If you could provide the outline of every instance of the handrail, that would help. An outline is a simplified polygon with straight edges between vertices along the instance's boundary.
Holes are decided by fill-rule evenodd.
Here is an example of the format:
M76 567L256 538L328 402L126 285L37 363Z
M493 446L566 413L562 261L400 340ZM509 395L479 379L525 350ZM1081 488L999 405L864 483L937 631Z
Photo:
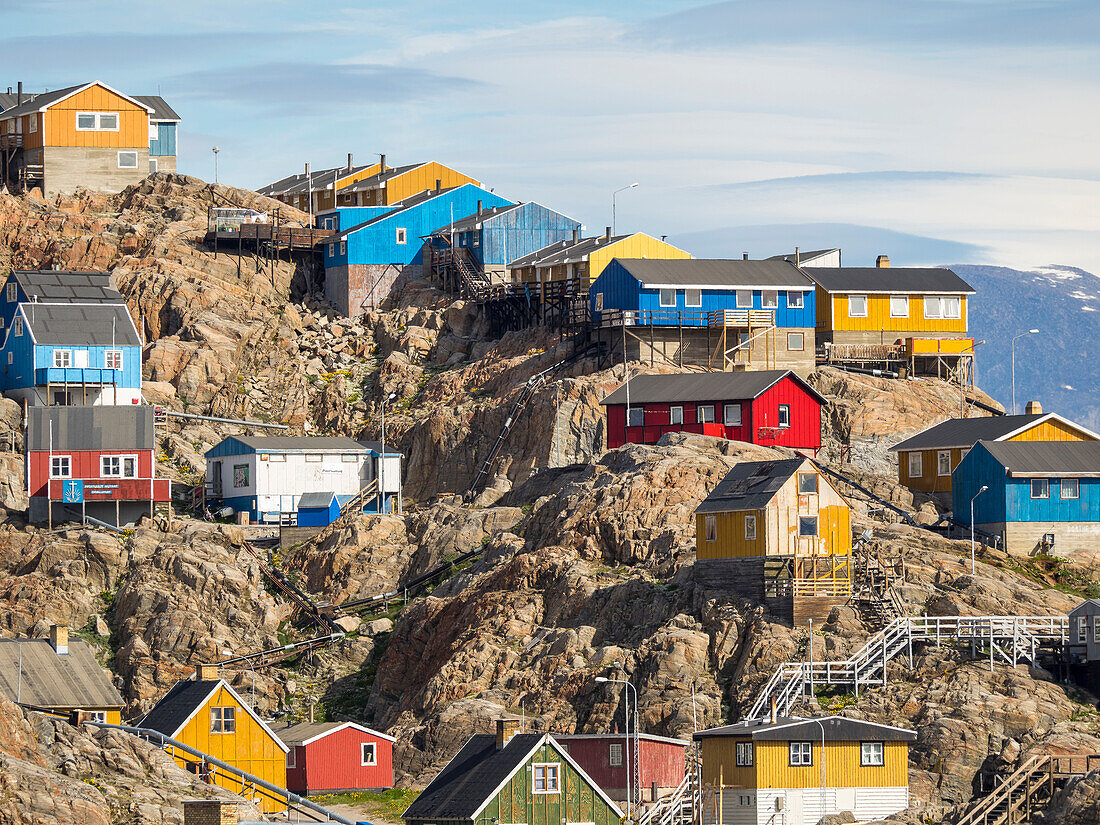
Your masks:
M983 798L958 821L955 825L973 825L980 821L984 822L989 813L1007 799L1010 805L1012 794L1024 783L1030 784L1034 773L1049 766L1050 754L1035 754L1027 760L1011 774L991 793Z

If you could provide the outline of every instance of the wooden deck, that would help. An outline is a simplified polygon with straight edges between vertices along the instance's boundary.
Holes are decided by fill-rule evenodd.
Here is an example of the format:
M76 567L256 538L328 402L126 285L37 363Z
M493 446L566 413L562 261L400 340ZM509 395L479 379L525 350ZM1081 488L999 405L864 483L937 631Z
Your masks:
M324 228L310 227L275 226L269 223L246 223L235 229L224 229L208 231L204 239L206 244L233 247L240 245L253 249L260 244L273 244L280 249L303 250L313 250L334 234L333 230Z

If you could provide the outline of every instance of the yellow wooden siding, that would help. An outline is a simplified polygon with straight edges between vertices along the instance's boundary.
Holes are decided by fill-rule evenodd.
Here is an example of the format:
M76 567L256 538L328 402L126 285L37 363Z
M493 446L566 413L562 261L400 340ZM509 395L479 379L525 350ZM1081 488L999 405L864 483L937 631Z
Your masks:
M1010 441L1091 441L1095 439L1081 430L1052 419L1040 423L1008 439Z
M898 453L899 471L899 482L907 488L932 493L950 492L952 488L950 475L938 475L938 454L942 450L928 449L916 451L903 451ZM909 453L918 452L922 455L921 476L909 476ZM956 467L963 457L963 452L961 448L950 449L952 470Z
M223 685L213 695L178 734L172 738L211 756L215 757L281 788L286 788L286 754L272 737L265 731ZM211 707L235 707L236 731L232 733L211 733ZM240 784L233 779L219 776L216 783L235 792L240 790ZM282 809L272 801L264 799L263 809L269 812Z
M831 295L832 319L825 321L825 328L840 331L870 331L952 333L967 333L967 296L961 296L961 317L957 319L924 319L924 295L909 295L909 317L901 318L890 317L890 294L867 294L867 317L849 318L848 294L840 293ZM818 292L819 308L824 304ZM819 321L822 314L818 309Z
M677 247L643 233L636 233L617 242L592 252L588 257L588 275L587 286L598 277L613 258L685 259L692 258L691 254Z
M441 188L446 189L471 183L480 187L480 181L436 162L430 162L386 181L385 204L392 204L423 191L435 188L436 180L440 181Z
M44 141L46 146L93 148L140 148L149 146L148 114L145 109L98 85L94 85L50 107L45 114ZM76 131L76 112L117 112L119 116L119 131Z
M23 137L24 148L29 149L39 148L43 146L43 119L44 117L42 113L33 113L20 118ZM32 121L35 125L35 129L32 133L31 128Z
M752 741L750 737L719 736L703 738L701 742L702 781L705 786L714 786L752 788L756 786L756 766L738 767L736 763L736 743Z
M908 745L904 742L884 742L884 766L861 766L861 741L826 741L825 746L825 787L907 787ZM758 789L792 789L821 787L822 780L820 737L815 742L812 738L813 765L793 767L789 765L789 743L785 741L756 742L755 756Z
M832 555L848 555L851 551L852 536L850 519L851 515L849 506L828 506L820 509L819 514L819 532L825 552Z
M763 556L767 554L767 542L764 511L756 510L741 512L726 512L707 514L697 514L697 559L710 559ZM714 515L716 523L716 542L706 542L705 520L707 515ZM745 540L745 522L747 516L756 516L756 540Z

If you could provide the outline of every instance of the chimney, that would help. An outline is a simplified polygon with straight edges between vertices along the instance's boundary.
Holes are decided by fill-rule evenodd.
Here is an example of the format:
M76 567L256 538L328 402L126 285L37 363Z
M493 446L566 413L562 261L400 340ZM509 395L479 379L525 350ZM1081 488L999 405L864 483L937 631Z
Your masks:
M219 668L217 664L200 664L196 673L197 681L217 681L219 678Z
M384 153L380 155L380 173L384 173L386 170L386 156Z
M777 721L777 708L776 699L773 697L770 704L770 711L769 724L775 725Z
M350 171L353 167L353 153L349 152L347 156L347 169Z
M611 237L612 227L608 225L605 229L605 240L610 240L612 236Z
M795 258L794 263L796 267L800 267L800 250L797 245L795 248Z
M441 179L436 179L435 184L435 190L436 192L440 192L442 188L441 183Z
M20 105L23 101L23 84L20 80L17 85L17 105Z
M661 237L661 241L664 242L665 242L668 236L666 235L668 234L662 234Z
M476 214L480 215L483 209L483 201L479 199L476 202Z
M572 242L576 244L579 240L580 234L580 229L572 229Z
M239 819L238 803L224 800L183 800L184 825L238 825Z
M50 629L50 643L57 655L66 655L69 653L68 646L68 627L64 625L59 625L53 624Z
M1042 414L1043 410L1040 402L1035 400L1028 401L1025 407L1025 413L1029 415L1037 415Z
M511 739L519 730L519 720L513 719L498 719L496 722L496 746L498 750L502 749L508 744Z
M888 255L879 255L876 260L876 268L890 268L890 261Z
M749 260L749 254L746 250L746 252L742 252L743 256L742 260L747 261Z

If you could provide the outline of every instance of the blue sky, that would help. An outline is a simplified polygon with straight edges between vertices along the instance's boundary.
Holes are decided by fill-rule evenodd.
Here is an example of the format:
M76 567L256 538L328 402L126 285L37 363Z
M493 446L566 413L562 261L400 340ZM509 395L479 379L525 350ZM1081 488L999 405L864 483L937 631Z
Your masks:
M619 228L668 234L703 255L772 254L794 246L842 245L847 263L869 263L877 249L901 264L980 262L1022 267L1061 262L1100 272L1100 154L1094 148L1100 120L1100 3L1088 0L782 0L586 2L382 2L361 4L192 0L186 3L0 0L0 47L12 77L35 91L97 78L128 93L162 93L182 115L180 170L209 179L213 172L210 146L219 145L221 181L253 188L301 168L307 159L317 168L385 152L390 164L435 159L467 171L509 198L540 201L580 219L593 232L610 222L610 191L635 180L641 185L618 198Z

